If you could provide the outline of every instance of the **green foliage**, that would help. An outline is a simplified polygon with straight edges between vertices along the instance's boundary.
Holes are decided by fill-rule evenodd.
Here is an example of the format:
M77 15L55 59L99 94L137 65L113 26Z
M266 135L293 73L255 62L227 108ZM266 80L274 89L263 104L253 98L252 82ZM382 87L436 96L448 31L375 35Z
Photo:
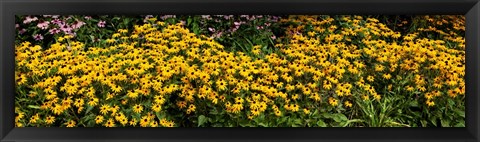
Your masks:
M17 126L39 127L48 126L74 126L83 127L106 126L110 120L120 126L130 126L115 117L123 116L139 125L144 118L161 124L148 123L143 126L218 127L465 127L464 67L465 61L464 16L333 16L323 15L319 16L221 15L146 15L142 16L100 15L91 17L76 15L67 16L16 16L17 30L16 41L18 58L15 69L18 82L15 90ZM116 73L126 74L125 80L116 82L110 86L100 80L89 81L81 94L69 93L60 89L75 76L100 77L87 72L108 59L113 60L98 70L116 68L112 71L106 71L104 76L112 76ZM60 73L69 65L79 61L79 53L87 53L84 60L92 61L91 67L84 67L70 74ZM161 84L161 89L145 89L152 92L136 98L129 96L133 89L139 93L144 82L154 85ZM260 84L265 85L255 89L251 86L234 93L242 85L228 85L222 90L218 82L224 79L228 83ZM74 28L70 32L48 33L53 29L62 29L61 24L52 24L55 19L68 27L83 22L81 26ZM258 100L266 104L261 111L254 111L252 100L254 94L262 94ZM215 97L207 96L200 97L199 90L203 85L215 91ZM106 115L101 113L102 105L120 107L115 116L110 109ZM159 94L162 100L160 111L152 111L156 101L152 96ZM213 71L205 66L214 59L220 75L213 75ZM226 80L227 68L237 68L231 75L236 81ZM50 91L37 82L57 83ZM54 108L65 104L70 107L55 115ZM49 20L50 24L45 30L36 25ZM50 60L47 56L56 52L66 53ZM238 112L232 111L232 104L239 104L243 107ZM56 116L55 121L47 125L46 116ZM162 78L169 70L175 70L174 76ZM110 97L115 85L123 89ZM183 61L188 68L177 69L178 63ZM151 83L146 73L161 81ZM78 99L86 103L70 108ZM176 85L176 89L164 94L170 85ZM62 77L59 81L45 81L56 76ZM242 69L250 71L248 77L242 75ZM35 21L22 22L31 17L38 17ZM45 62L61 62L50 67ZM84 95L90 88L94 90L92 95ZM209 75L210 79L202 80L200 75ZM143 106L141 111L134 109L133 105ZM52 92L59 92L54 95L58 100L50 99ZM141 73L130 73L140 67ZM186 101L189 94L193 95L191 101ZM44 39L36 39L37 34L42 35ZM228 62L226 56L235 55ZM149 66L139 62L149 62L153 67ZM50 48L55 48L55 52L50 54ZM152 52L162 52L151 57ZM433 56L442 61L432 61ZM37 70L47 70L43 75ZM183 88L187 83L193 88ZM32 56L36 53L42 53L37 57ZM35 44L41 47L37 52ZM287 81L285 75L293 78ZM121 65L120 60L128 60ZM179 102L185 102L183 108ZM105 117L101 122L99 116ZM103 20L105 25L99 26ZM67 103L71 97L73 102ZM194 76L188 76L192 71ZM269 91L272 87L275 93Z

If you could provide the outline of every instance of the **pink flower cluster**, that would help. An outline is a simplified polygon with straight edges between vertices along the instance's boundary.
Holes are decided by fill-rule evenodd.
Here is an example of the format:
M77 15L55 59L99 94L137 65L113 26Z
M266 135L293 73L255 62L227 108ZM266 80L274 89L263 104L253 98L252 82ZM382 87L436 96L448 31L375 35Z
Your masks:
M212 15L214 16L208 15L201 15L202 19L204 19L203 23L207 21L208 20L214 20L215 22L219 22L223 19L224 20L234 20L233 25L231 25L229 29L223 31L219 29L216 29L212 27L209 27L208 30L212 33L211 37L216 38L220 37L224 34L230 34L236 32L242 25L251 24L250 22L257 19L262 18L266 18L267 23L266 21L263 25L257 25L256 28L258 30L266 30L270 32L270 29L267 27L271 27L271 23L277 22L280 18L279 16L271 16L255 15L242 15L238 16L241 17L236 19L235 20L234 15ZM275 39L277 39L276 38L275 34L270 38Z
M85 25L86 23L80 19L77 19L72 16L64 17L63 17L59 15L48 15L36 16L28 15L30 16L26 16L23 20L23 24L36 24L36 27L41 30L46 30L48 34L52 34L53 35L57 34L62 33L69 35L76 35L75 31ZM19 23L15 24L19 34L23 34L28 31L27 30L27 29L22 28ZM45 35L39 34L36 34L32 35L34 39L38 41L43 40L43 36ZM105 21L100 21L98 25L99 27L103 27L105 25ZM85 16L85 19L89 20L92 17L88 16ZM73 23L71 19L75 19L73 21Z

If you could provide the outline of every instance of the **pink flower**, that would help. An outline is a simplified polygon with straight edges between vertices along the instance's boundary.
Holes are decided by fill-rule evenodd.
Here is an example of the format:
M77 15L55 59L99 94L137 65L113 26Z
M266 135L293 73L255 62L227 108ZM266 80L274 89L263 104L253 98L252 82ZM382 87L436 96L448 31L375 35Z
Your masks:
M77 21L73 23L72 27L73 29L77 29L86 24L84 23L86 22L79 21Z
M26 32L26 30L25 29L21 29L20 31L19 29L19 34L22 34Z
M83 17L87 20L89 20L93 18L90 16L87 16Z
M215 32L215 29L213 28L209 28L207 29L211 32Z
M50 22L46 21L41 21L43 22L39 22L37 25L37 27L38 27L43 30L47 29L49 25Z
M145 15L144 22L145 24L149 19L155 17L152 15L147 15L146 17Z
M61 26L60 24L60 30L61 30L66 33L68 33L72 31L73 29L71 27L64 23L63 22Z
M223 33L224 32L221 32L217 33L216 37L219 38Z
M36 41L43 40L44 37L43 36L39 34L37 34L33 35L33 36Z
M177 16L175 15L166 15L159 17L163 20L167 19L168 18L174 18Z
M225 15L223 16L225 20L226 18L228 20L232 18L234 16L232 15Z
M278 21L279 17L277 16L273 16L273 20L271 20L275 22Z
M99 21L97 25L99 27L105 27L106 22L104 21Z
M60 16L58 15L43 15L43 17L47 17L58 18Z
M200 16L204 19L208 19L208 20L212 19L210 15L202 15Z
M57 28L54 28L49 30L50 34L56 34L60 32L60 31L62 31Z
M270 37L274 40L277 38L275 37L277 36L273 35Z
M29 16L27 17L26 18L23 22L25 24L31 23L32 22L38 20L38 18L36 17Z
M211 38L218 38L224 33L220 32L218 33L217 33L211 36Z
M16 24L15 27L18 28L20 27L19 24Z
M62 23L62 21L58 19L55 19L50 22L57 25L63 24Z
M239 26L235 27L232 29L231 28L231 32L234 32L240 28L238 27Z

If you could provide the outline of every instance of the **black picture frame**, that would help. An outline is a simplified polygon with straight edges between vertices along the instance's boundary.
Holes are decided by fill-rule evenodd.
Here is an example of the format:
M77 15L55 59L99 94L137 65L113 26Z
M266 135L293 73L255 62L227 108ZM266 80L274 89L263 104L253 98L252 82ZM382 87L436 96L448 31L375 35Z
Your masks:
M0 41L1 45L0 52L0 78L1 82L0 89L0 138L2 142L41 141L49 142L54 141L177 141L181 142L200 141L296 141L333 141L337 142L350 141L364 142L369 141L391 141L398 142L402 141L435 142L479 142L480 131L479 114L479 73L480 21L480 0L341 0L67 0L1 0L0 5ZM83 14L87 15L114 14L140 15L145 14L294 14L383 14L387 15L416 14L420 15L431 14L460 14L466 16L466 90L466 128L460 128L172 128L50 128L14 128L14 59L15 15L42 15L44 14Z

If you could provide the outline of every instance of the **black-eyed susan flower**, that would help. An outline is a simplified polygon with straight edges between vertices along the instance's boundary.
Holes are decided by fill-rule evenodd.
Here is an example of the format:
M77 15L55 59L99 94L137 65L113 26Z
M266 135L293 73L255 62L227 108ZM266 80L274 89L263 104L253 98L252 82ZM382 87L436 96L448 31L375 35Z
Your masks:
M338 104L338 100L334 98L331 97L327 100L329 100L329 104L333 106L337 106Z
M141 104L137 104L133 106L133 112L137 113L141 113L143 110L143 106L139 105Z
M116 125L115 126L115 121L111 118L107 120L104 124L105 127L115 127Z
M48 124L53 124L55 121L55 117L53 116L49 116L45 118L45 123Z
M102 123L104 119L105 118L101 115L97 115L95 118L95 123L98 124Z
M71 120L65 123L66 127L75 127L76 126L76 122L73 120Z

